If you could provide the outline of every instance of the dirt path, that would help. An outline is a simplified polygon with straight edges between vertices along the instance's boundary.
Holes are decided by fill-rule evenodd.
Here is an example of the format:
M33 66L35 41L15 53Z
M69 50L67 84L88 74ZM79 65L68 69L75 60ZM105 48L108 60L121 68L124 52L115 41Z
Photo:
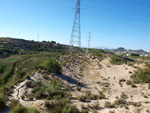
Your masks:
M25 83L29 80L26 80L22 82L16 86L15 85L14 93L12 95L12 99L16 99L20 101L21 99L21 97L26 91Z

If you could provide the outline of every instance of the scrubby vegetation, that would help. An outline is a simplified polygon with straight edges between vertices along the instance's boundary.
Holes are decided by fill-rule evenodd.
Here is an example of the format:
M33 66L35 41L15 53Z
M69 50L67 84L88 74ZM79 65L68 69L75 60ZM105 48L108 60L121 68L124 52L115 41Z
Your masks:
M50 58L50 59L44 62L44 65L46 69L50 72L55 73L61 73L61 67L58 61L57 62L55 58Z
M32 108L29 107L25 107L23 106L18 102L16 101L18 100L13 100L11 104L11 113L41 113L35 108L30 107ZM13 104L14 104L14 105L13 106Z
M123 58L116 56L112 56L110 62L111 64L118 65L122 64L124 60Z
M57 80L53 80L51 81L46 85L40 82L30 81L26 82L26 86L29 88L33 88L32 89L31 93L30 93L27 95L29 100L33 100L33 97L37 99L49 99L47 100L58 99L65 98L69 96L69 94L66 89L65 91L61 88L63 88L63 86L61 82Z
M45 106L46 110L50 113L79 113L79 111L76 107L69 104L71 102L67 99L60 99L62 100L52 101L47 101L45 102Z
M131 106L140 107L144 102L134 102L135 96L133 96L137 90L141 90L144 92L139 95L143 98L141 99L149 98L150 80L149 61L142 61L137 63L148 62L143 65L148 69L138 69L138 65L136 63L132 63L130 66L126 65L127 61L132 61L130 58L137 60L136 57L131 57L127 58L122 56L118 56L111 53L107 53L103 50L91 49L90 48L89 53L86 57L84 53L77 51L71 52L69 53L64 51L52 53L45 48L46 46L50 47L46 44L52 44L56 46L58 45L54 42L43 42L44 46L37 47L39 51L21 50L17 50L21 55L13 55L9 57L3 50L3 54L8 58L0 59L0 111L7 105L10 105L10 109L11 113L37 113L41 112L54 113L87 113L91 112L96 113L102 110L108 109L111 110L123 108L127 109ZM39 107L33 108L27 108L25 103L31 103ZM96 73L89 77L85 73L86 67L88 72ZM131 88L132 95L125 91L127 88ZM113 102L111 98L116 96L112 93L119 94ZM98 72L94 72L90 66L95 68L95 70L98 69ZM119 74L123 70L127 74ZM122 89L118 89L118 81L119 83ZM138 70L133 74L133 69ZM11 100L10 104L7 103L7 100ZM18 100L12 100L14 97ZM73 106L79 103L79 106ZM109 62L108 58L111 58L110 62ZM129 76L132 78L129 81ZM81 106L81 109L76 108ZM33 45L34 48L37 45ZM143 101L148 104L145 100ZM119 65L124 63L124 65ZM54 50L58 47L54 48ZM140 83L142 84L135 84Z
M150 83L150 69L148 68L144 69L140 69L136 71L135 72L133 75L133 79L135 83Z

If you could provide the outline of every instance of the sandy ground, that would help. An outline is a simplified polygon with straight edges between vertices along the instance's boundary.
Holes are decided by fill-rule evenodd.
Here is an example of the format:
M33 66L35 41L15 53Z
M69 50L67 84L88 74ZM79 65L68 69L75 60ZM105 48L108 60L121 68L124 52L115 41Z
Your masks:
M81 108L81 104L85 105L85 106L94 104L95 102L99 102L100 104L100 108L102 108L98 110L97 109L98 113L108 113L112 112L117 113L138 113L138 109L139 110L143 113L150 113L150 106L149 102L150 94L150 90L148 89L148 85L137 85L137 87L132 89L131 85L126 85L126 83L122 81L122 87L119 83L120 78L121 79L130 80L130 77L132 74L137 68L132 67L124 64L122 65L111 65L109 62L109 57L101 62L100 63L101 67L99 67L97 60L91 60L90 58L90 62L85 64L85 67L83 71L83 77L79 75L78 67L80 66L71 66L67 68L63 68L63 74L61 75L57 75L63 83L70 85L73 89L71 93L73 97L77 97L85 94L84 92L88 90L93 94L98 94L98 92L105 88L106 90L105 94L107 98L106 99L98 100L92 100L88 102L80 102L76 99L77 100L71 100L72 104L76 105L80 110ZM25 94L28 89L26 88L25 83L29 80L25 80L25 81L15 86L14 93L11 98L12 99L18 99L21 103L22 104L26 106L35 106L39 108L42 112L44 101L45 100L36 100L32 101L24 100L21 99L21 95ZM112 109L106 108L104 106L105 102L108 101L112 103L116 100L116 97L120 97L120 96L122 92L123 92L128 95L127 101L140 102L142 103L142 106L138 108L129 105L129 109L121 108ZM36 73L35 74L31 79L35 81L40 81L45 82L41 79L42 74ZM81 91L77 91L76 86L77 88L77 82L80 82L84 84L84 87L81 88ZM101 84L105 83L109 83L109 87L105 87ZM147 95L148 97L149 98L144 98L143 94ZM92 109L88 111L92 113ZM147 100L147 104L145 103Z
M84 71L84 77L81 79L84 81L82 82L86 84L86 88L82 88L82 90L81 92L77 91L74 91L73 94L75 96L84 95L84 91L89 90L93 93L91 94L98 94L98 91L101 91L104 87L99 84L97 84L97 82L104 83L102 82L107 82L111 85L107 88L106 95L107 99L98 100L87 102L80 102L76 100L73 100L73 103L80 109L81 104L87 106L88 104L91 105L98 101L99 102L102 109L98 110L99 113L108 113L114 111L112 112L119 113L134 113L139 110L142 112L140 113L148 113L150 110L149 104L145 104L146 101L148 101L148 99L143 97L142 94L150 95L148 87L148 85L137 85L137 87L136 88L132 88L130 85L126 85L126 83L124 82L122 82L122 86L120 86L119 81L121 79L130 80L130 77L132 74L137 68L132 67L124 64L122 65L111 65L109 62L109 58L104 60L100 63L101 65L101 70L96 63L97 62L93 62L91 63L86 65ZM105 102L108 101L112 103L116 100L116 97L120 97L120 96L122 93L123 92L128 95L127 101L137 102L141 102L142 104L142 106L138 108L131 106L129 106L129 109L121 108L113 109L109 109L104 107Z

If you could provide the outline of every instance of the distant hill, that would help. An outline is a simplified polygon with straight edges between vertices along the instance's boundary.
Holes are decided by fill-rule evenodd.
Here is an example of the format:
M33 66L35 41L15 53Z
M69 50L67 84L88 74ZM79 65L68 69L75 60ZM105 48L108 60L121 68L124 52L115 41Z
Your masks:
M110 51L124 53L136 53L142 55L150 54L150 53L145 51L141 49L140 50L136 50L126 49L122 47L120 47L116 49L111 49Z
M118 47L120 48L114 49L114 51L120 51L121 52L126 51L126 49L122 47Z
M31 41L22 39L10 38L1 37L0 40L0 56L5 57L9 56L11 54L17 54L21 52L30 51L45 52L65 52L69 51L70 47L70 46L57 43L54 41L48 42L50 41L45 41L39 42L31 40L33 41ZM73 48L75 52L77 48L74 47L75 48Z

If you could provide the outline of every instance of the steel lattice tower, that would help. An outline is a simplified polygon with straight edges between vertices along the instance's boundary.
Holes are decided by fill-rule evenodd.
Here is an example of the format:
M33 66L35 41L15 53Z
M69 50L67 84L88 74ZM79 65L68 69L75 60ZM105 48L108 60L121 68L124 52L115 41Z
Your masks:
M80 23L80 0L77 0L76 10L75 15L74 21L72 29L72 31L70 39L70 46L73 46L76 42L77 46L81 47L81 36Z

